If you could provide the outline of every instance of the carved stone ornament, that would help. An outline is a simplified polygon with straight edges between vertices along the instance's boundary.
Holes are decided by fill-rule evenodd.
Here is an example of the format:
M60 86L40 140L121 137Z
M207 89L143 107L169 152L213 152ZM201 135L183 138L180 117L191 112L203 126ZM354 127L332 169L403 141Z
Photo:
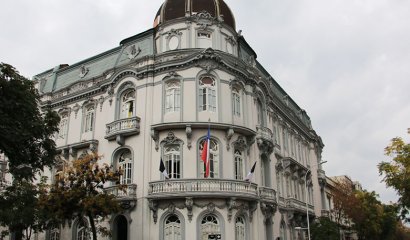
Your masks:
M99 100L98 98L98 102L100 105L100 112L102 112L102 109L104 101L105 100L103 96L100 96Z
M235 38L232 36L228 36L230 37L226 37L225 40L232 45L235 46L236 44Z
M166 138L164 138L161 142L161 144L180 144L184 142L181 139L177 138L173 132L169 132Z
M190 150L192 146L192 130L191 125L187 125L186 128L187 144L188 149Z
M193 213L193 209L194 203L193 198L187 197L185 201L185 207L187 208L188 212L188 219L190 223L192 221Z
M177 29L172 29L165 33L167 35L166 37L167 39L172 37L173 36L181 36L182 34L182 32Z
M234 198L230 198L229 200L228 198L226 205L227 203L228 216L227 214L228 218L228 221L231 222L232 216L232 211L235 207L236 209L236 199Z
M218 68L219 67L219 63L212 60L202 60L196 65L206 71L207 74L208 72L208 74L212 71Z
M215 204L211 202L211 204L210 202L207 206L207 212L210 213L214 213L215 209Z
M151 136L155 143L155 150L158 151L159 147L159 132L157 130L153 129L151 129Z
M269 219L273 218L272 217L275 213L277 209L277 206L274 204L265 203L261 202L260 204L260 208L264 216L264 220L265 224Z
M196 60L210 59L216 61L217 63L221 62L221 59L219 55L211 48L208 48L206 49L200 53L199 54L199 55L195 57L195 61Z
M77 118L77 115L80 108L81 108L79 104L77 103L73 106L73 110L75 114L75 118Z
M121 201L120 206L122 210L129 211L133 209L136 205L136 202L134 201L129 200L127 201Z
M133 59L141 53L141 50L139 46L138 45L138 49L135 44L130 46L129 46L126 51L127 57L131 60Z
M80 68L80 72L79 74L80 78L84 78L88 73L89 72L89 68L85 67L87 66L82 65Z
M214 23L217 19L212 16L211 14L204 10L203 11L196 13L198 14L193 15L192 20L195 21L201 30L205 30L210 26L214 24Z
M155 224L157 223L158 215L158 202L153 200L149 200L149 207L153 214L153 219Z
M170 78L174 78L179 77L181 76L174 71L170 71L172 72L167 73L165 77L166 79Z
M234 132L233 128L229 128L226 132L226 136L225 136L227 144L226 143L227 149L228 152L230 149L230 141L232 138L234 134Z
M257 208L257 204L259 204L255 201L253 201L249 203L249 219L251 223L253 219L253 214L256 210Z
M258 138L257 140L257 144L261 154L263 154L267 156L270 156L272 153L274 149L274 146L272 141L268 141L268 140L262 138Z
M241 151L244 151L248 149L248 147L246 139L242 136L238 136L237 140L232 143L232 147L233 145L234 149L237 149Z
M114 89L112 85L109 85L107 89L108 96L110 105L111 107L112 105L114 93Z

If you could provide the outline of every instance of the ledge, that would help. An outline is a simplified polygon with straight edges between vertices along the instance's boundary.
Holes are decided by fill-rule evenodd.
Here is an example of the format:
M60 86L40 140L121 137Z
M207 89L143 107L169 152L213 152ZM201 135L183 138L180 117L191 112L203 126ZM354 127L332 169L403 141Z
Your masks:
M227 130L231 129L236 133L238 133L247 137L253 137L256 135L256 131L253 130L249 128L237 125L221 123L217 123L211 122L212 123L204 122L173 122L171 123L165 123L155 124L151 126L152 129L156 131L161 131L171 129L187 129L185 128L189 127L192 129L207 129L209 125L211 129L220 130Z
M63 153L63 155L67 158L69 153L72 157L76 157L76 155L78 150L87 148L91 151L93 152L97 152L98 148L99 141L97 140L87 140L89 141L84 141L66 145L57 148L57 152Z
M140 118L138 117L131 117L133 118L120 119L108 124L106 124L106 134L105 139L110 140L118 139L127 136L135 135L140 133Z
M180 179L176 180L172 180L149 182L149 188L148 199L166 199L191 197L202 198L230 198L234 197L239 199L250 200L258 200L259 198L257 184L243 181L232 180L212 179Z

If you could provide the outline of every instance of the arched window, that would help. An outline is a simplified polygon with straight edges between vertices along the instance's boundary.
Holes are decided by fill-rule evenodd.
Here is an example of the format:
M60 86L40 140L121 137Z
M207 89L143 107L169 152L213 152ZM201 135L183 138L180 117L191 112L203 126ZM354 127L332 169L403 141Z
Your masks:
M181 160L180 145L165 145L164 148L164 152L165 166L168 174L170 178L177 179L181 178Z
M218 143L215 139L210 139L210 148L209 152L210 164L210 169L209 178L218 178L219 176L219 148ZM201 176L204 176L205 172L205 165L201 158L201 157L199 157L200 172ZM199 152L200 156L203 150L206 139L204 139L200 142L199 147Z
M180 110L180 83L177 81L171 81L166 84L165 95L165 113L172 112L179 112Z
M117 168L122 170L123 173L120 178L120 183L123 184L131 184L132 182L132 155L130 150L128 149L126 149L121 152L118 157Z
M243 164L244 166L243 152L242 152L239 150L235 149L234 154L235 172L235 179L239 180L243 180L244 178L244 169Z
M90 230L87 225L87 224L84 219L80 219L77 224L75 234L75 240L90 240Z
M199 80L199 111L205 111L216 112L216 106L217 102L216 95L216 82L213 78L207 76L203 77Z
M239 91L236 89L234 89L232 93L232 99L233 105L232 103L233 114L234 116L239 117L241 116L241 97Z
M49 234L50 234L49 240L59 240L60 238L60 229L58 228L54 228L52 229L51 229Z
M284 223L282 222L280 226L280 239L283 240L287 240L286 228Z
M59 138L64 139L65 139L67 135L68 125L68 113L64 113L61 115L61 119L59 127L59 132L58 134Z
M86 107L85 113L84 124L84 132L88 132L93 131L94 121L94 111L95 109L93 104L92 106L90 106Z
M200 236L201 236L201 240L208 240L210 235L220 235L221 233L221 229L219 221L217 217L213 215L208 215L204 216L201 222L200 231L201 231Z
M135 116L135 90L128 90L124 92L121 97L121 119L128 118Z
M257 121L258 125L264 126L263 110L263 106L261 101L260 100L259 98L257 101Z
M245 240L246 238L246 230L245 219L241 216L239 217L237 217L235 221L235 240Z
M164 240L182 240L182 229L181 222L177 215L173 215L175 214L169 216L165 219L164 230Z
M115 218L114 222L112 239L115 240L128 240L128 222L126 218L122 215L120 215Z

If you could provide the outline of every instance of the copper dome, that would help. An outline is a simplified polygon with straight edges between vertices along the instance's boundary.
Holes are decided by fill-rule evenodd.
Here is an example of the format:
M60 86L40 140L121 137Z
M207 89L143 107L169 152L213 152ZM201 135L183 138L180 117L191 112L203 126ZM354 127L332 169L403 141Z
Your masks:
M154 22L154 28L158 25L167 21L193 15L195 13L205 11L209 13L214 17L223 19L224 23L226 24L235 30L235 20L233 15L230 9L226 3L222 0L165 0L165 1L160 8L157 13Z

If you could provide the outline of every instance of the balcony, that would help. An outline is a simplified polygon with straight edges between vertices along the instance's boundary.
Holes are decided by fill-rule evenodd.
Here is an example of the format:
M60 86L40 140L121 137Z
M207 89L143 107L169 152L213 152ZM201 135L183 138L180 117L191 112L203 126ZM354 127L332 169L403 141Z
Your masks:
M257 132L256 136L257 142L258 147L261 152L269 156L273 151L274 150L274 146L273 135L272 131L268 128L260 126L257 126Z
M133 118L120 119L106 125L106 134L105 138L109 140L119 139L116 137L121 137L139 134L140 130L140 118L138 117L131 117Z
M276 203L277 202L276 197L276 191L270 188L264 187L259 187L259 195L261 199L262 200L266 202Z
M157 181L149 183L149 198L154 199L185 198L183 197L196 197L229 198L234 197L247 200L255 200L259 198L258 192L258 188L256 184L243 181L230 180L212 179L183 179L177 180ZM266 192L266 195L273 194Z
M286 199L286 207L291 209L296 210L300 212L306 212L306 203L297 199L293 198L290 198ZM314 209L313 205L309 204L307 205L310 213L314 213Z
M105 188L104 187L104 191L108 194L111 194L117 197L118 200L127 199L127 200L132 199L136 199L137 195L137 185L135 184L129 184L127 185L117 186L113 186Z

